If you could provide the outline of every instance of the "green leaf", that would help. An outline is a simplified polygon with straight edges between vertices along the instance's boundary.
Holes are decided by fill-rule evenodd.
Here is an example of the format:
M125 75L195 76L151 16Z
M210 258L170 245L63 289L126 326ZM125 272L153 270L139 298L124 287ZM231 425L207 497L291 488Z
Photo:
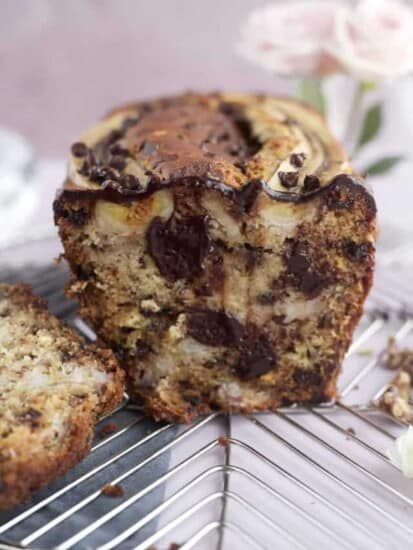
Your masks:
M373 81L361 81L359 86L362 92L368 92L376 89L377 87L377 82Z
M361 133L359 139L358 144L358 148L373 140L376 136L381 126L382 118L382 109L380 104L376 104L369 108L365 115L362 125Z
M380 175L384 174L388 172L401 161L403 160L403 156L388 156L378 160L373 163L363 171L367 175Z
M326 106L324 95L322 89L322 85L320 80L312 79L304 79L299 82L297 94L299 99L309 104L324 114Z

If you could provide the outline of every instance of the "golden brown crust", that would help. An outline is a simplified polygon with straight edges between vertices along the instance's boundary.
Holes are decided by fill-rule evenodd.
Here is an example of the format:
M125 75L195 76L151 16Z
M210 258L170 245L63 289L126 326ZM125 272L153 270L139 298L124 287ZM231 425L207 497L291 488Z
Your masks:
M0 283L0 509L8 508L28 498L32 492L50 482L80 461L89 452L95 422L101 416L111 411L121 401L123 394L123 375L111 351L98 348L94 345L86 346L82 338L68 327L62 326L59 321L48 313L46 303L32 294L28 286L21 284L10 286Z

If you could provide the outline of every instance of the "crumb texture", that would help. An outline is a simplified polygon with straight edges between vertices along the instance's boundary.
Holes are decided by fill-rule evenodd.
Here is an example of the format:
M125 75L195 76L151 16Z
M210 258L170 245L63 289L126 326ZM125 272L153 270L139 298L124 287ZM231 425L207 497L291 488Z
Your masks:
M318 402L336 398L336 378L373 278L376 204L361 179L354 174L343 151L327 130L320 115L300 103L279 98L222 94L190 95L120 108L83 136L72 148L67 185L55 203L55 218L72 272L69 293L79 299L84 313L102 340L115 350L126 372L129 391L155 418L184 421L212 410L243 412L268 409L295 402Z
M52 480L82 459L89 450L95 421L102 415L111 411L121 399L123 391L123 376L111 351L98 349L94 346L87 346L80 337L49 314L43 301L33 296L25 285L8 286L0 284L0 509L9 507L24 500L35 490Z

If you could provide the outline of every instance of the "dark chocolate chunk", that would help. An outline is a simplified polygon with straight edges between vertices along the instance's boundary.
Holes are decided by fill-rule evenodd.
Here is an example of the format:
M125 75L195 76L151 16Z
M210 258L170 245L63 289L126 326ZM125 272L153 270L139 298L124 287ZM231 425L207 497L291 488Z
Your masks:
M261 333L254 325L243 326L239 321L223 312L204 309L187 312L187 334L204 345L233 347L239 351L239 359L233 371L241 378L247 380L260 376L275 367L277 362L276 354L265 335Z
M307 193L315 191L320 188L320 181L318 177L314 175L306 175L304 179L303 188L303 192Z
M356 261L361 261L367 258L372 258L374 252L374 248L372 243L368 242L357 243L350 239L349 239L344 242L343 247L345 254L350 258Z
M287 262L287 266L288 272L294 275L301 276L305 274L308 270L310 266L310 263L305 254L306 248L303 243L299 242L295 244Z
M296 242L293 246L290 254L287 260L287 272L292 275L296 287L309 297L315 297L327 284L327 279L316 271L311 265L309 258L306 244L302 242Z
M187 314L187 321L188 333L191 337L205 345L214 346L229 346L236 345L242 337L243 333L243 326L234 318L221 311L203 310L198 311L193 311Z
M302 385L309 386L320 386L322 382L322 378L320 374L318 368L317 370L311 369L302 369L300 368L295 370L293 373L293 380L302 387Z
M206 220L204 216L194 216L182 219L171 218L168 222L164 222L159 218L155 218L151 223L147 231L148 249L162 275L171 282L181 279L191 280L203 271L203 262L208 252L210 245L208 236Z
M297 168L301 168L303 166L306 155L303 153L295 153L290 156L290 162L293 166Z
M241 348L241 353L240 360L236 368L236 372L241 379L248 380L253 379L266 373L276 367L277 358L275 353L264 334L255 334L255 327L253 330L249 329L244 337Z
M299 286L300 290L309 297L315 297L327 284L326 279L318 273L313 271L309 271L302 276Z
M81 142L75 142L71 147L71 152L73 156L81 158L87 156L89 150L85 143Z
M292 188L297 186L298 182L299 173L297 172L285 172L281 171L278 175L282 186L288 189Z

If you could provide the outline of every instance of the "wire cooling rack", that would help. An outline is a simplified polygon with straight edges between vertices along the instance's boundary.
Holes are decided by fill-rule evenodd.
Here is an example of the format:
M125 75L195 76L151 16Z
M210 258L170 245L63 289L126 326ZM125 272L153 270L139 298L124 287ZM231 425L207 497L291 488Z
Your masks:
M403 286L391 276L388 264L380 274L347 357L341 378L341 397L339 402L315 407L281 409L273 413L244 416L214 414L182 427L166 424L156 424L142 416L125 397L123 405L99 423L90 456L58 481L35 495L31 503L0 514L0 548L110 549L115 548L165 550L199 548L224 550L298 548L320 549L324 548L403 549L413 547L413 481L405 478L389 460L387 450L406 426L377 408L377 399L385 390L393 374L380 365L380 354L392 334L398 342L412 343L413 317ZM19 272L7 271L0 273L1 280L24 279L32 284L35 291L48 299L51 310L89 338L94 337L90 330L76 314L76 305L61 294L67 274L62 266L48 266ZM108 484L114 487L117 497L108 496Z

